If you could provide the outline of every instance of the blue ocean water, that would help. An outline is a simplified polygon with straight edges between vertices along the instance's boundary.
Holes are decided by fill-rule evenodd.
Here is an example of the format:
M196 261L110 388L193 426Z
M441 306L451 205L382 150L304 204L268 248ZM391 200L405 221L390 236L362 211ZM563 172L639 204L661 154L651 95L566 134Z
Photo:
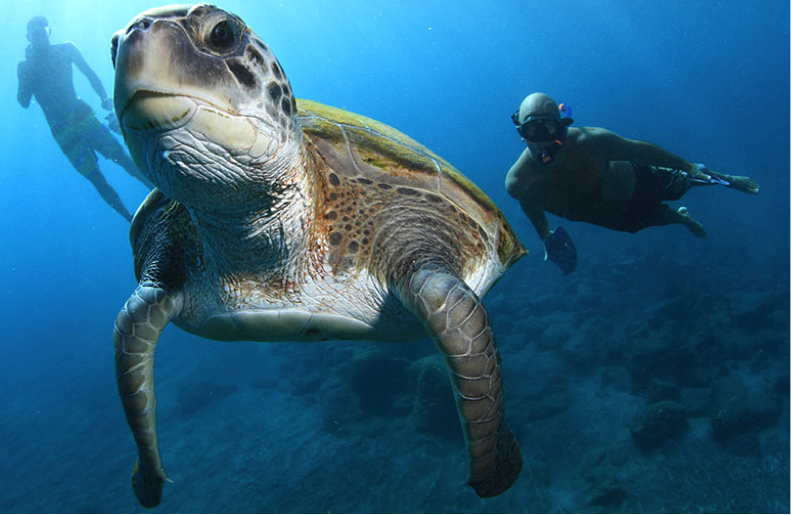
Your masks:
M216 343L167 328L157 358L158 421L164 462L171 479L158 512L789 512L789 10L787 2L726 0L696 3L663 1L349 2L235 0L220 4L240 16L272 47L298 95L361 113L396 127L437 152L475 181L502 209L531 254L516 264L485 299L501 349L509 423L521 444L526 464L519 480L505 495L483 501L464 485L465 458L450 393L429 340L399 345L358 343L294 344ZM135 285L126 221L112 211L60 153L37 104L24 111L16 102L16 65L24 57L26 22L36 14L48 16L54 42L72 40L112 92L109 37L139 12L157 4L136 0L125 2L31 0L6 5L0 27L8 39L0 50L0 185L0 325L3 329L0 365L0 512L141 512L128 483L136 452L116 393L112 356L112 322ZM523 97L539 90L573 106L576 124L606 127L626 137L654 142L685 158L727 173L753 176L762 186L757 198L722 188L698 188L682 200L709 233L700 241L678 226L654 228L632 235L552 218L571 232L580 255L579 268L568 278L542 259L541 241L503 185L505 174L523 148L509 118ZM132 210L147 191L112 163L102 162L104 173ZM75 71L77 92L100 114L99 100L83 77Z

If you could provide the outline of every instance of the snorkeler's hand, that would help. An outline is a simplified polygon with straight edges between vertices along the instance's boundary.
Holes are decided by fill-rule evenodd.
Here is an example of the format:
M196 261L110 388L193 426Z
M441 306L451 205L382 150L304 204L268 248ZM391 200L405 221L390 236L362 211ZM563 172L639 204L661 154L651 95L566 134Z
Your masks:
M107 114L105 118L108 128L112 131L122 135L121 131L120 126L114 113L112 111Z
M544 240L545 252L545 260L549 260L556 264L565 275L569 275L576 269L577 263L577 253L573 242L569 234L562 227L558 226L555 230L551 232Z
M113 98L108 97L103 100L101 104L102 108L111 112L114 108Z

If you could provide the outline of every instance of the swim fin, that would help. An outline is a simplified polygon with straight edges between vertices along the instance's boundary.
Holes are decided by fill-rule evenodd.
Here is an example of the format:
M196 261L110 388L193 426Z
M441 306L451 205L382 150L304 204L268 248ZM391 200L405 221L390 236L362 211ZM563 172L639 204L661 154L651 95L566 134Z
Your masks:
M556 264L566 276L570 274L576 269L578 260L575 246L570 236L564 228L558 226L555 230L551 232L544 241L545 249L545 260L549 260Z

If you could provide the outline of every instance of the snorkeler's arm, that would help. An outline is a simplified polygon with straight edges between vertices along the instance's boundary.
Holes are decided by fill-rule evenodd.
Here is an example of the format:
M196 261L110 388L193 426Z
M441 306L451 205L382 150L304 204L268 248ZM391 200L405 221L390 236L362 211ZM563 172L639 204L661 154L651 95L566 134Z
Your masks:
M24 108L28 108L32 97L32 90L28 76L27 69L27 61L21 61L18 66L18 88L17 99L20 105Z
M529 173L529 165L528 163L529 155L527 150L525 150L510 169L506 177L505 184L506 190L509 195L518 200L523 211L534 225L539 236L543 242L550 233L549 226L544 210L539 207L537 202L532 202L530 198L530 194L526 186L526 182L524 176Z
M562 227L557 227L554 231L550 231L548 221L544 210L536 208L535 205L520 199L520 204L523 210L533 224L539 236L544 244L544 259L551 261L560 267L563 273L567 275L574 271L577 265L577 254L570 236Z
M108 97L104 87L98 76L87 63L76 46L68 42L63 44L67 46L69 54L72 61L88 80L95 91L102 101L102 105L106 108L104 104L108 102Z
M649 165L665 167L692 173L696 170L697 166L654 144L638 140L628 139L608 130L599 128L588 128L585 135L590 141L593 152L605 161L629 161Z
M528 202L520 201L522 209L534 226L541 240L544 241L551 234L548 221L544 210L536 208L535 206L531 206Z

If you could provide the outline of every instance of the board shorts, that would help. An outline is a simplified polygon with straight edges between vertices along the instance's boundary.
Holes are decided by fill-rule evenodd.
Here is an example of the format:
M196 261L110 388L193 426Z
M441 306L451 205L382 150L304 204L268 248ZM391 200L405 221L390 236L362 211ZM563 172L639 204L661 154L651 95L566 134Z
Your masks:
M635 175L635 184L633 196L622 213L609 226L614 229L634 233L644 228L654 226L665 217L667 212L670 208L664 201L678 200L688 191L692 184L686 171L668 168L632 162Z
M51 132L64 154L75 168L86 178L91 179L93 174L99 172L97 152L110 159L115 159L124 154L123 148L109 130L97 117L89 105L82 100L78 100L74 110L63 119L51 124Z

